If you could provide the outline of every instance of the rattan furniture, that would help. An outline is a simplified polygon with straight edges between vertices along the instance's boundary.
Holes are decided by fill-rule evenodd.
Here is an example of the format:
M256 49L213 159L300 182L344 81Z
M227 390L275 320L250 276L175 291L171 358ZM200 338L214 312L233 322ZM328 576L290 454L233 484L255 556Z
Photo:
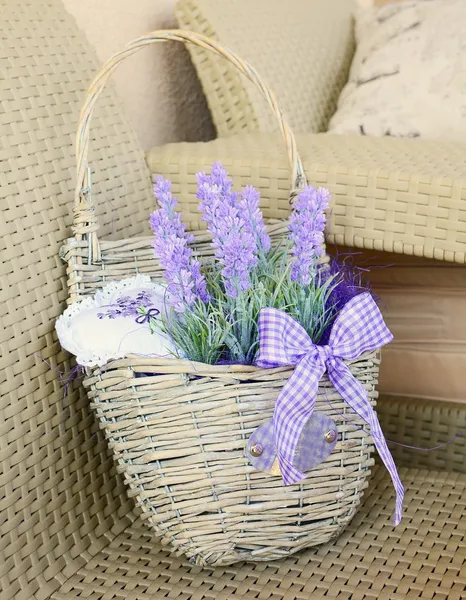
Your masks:
M99 66L88 44L58 0L1 0L2 18L0 61L3 72L0 121L2 168L0 172L1 220L1 365L1 396L0 599L5 600L158 600L169 599L192 600L303 600L325 598L361 600L463 599L465 586L465 524L466 482L463 439L434 453L413 453L404 448L392 447L407 490L404 521L395 531L391 525L393 502L391 482L382 468L376 470L359 512L339 540L279 562L202 569L170 554L148 532L126 491L79 382L69 387L66 398L58 373L71 370L70 357L61 351L54 334L54 321L66 306L66 265L57 257L60 246L70 236L74 132L86 85ZM92 147L96 186L107 196L99 212L105 235L127 236L147 234L147 214L152 204L149 180L138 146L112 93L107 94L95 117ZM465 410L461 406L381 400L378 411L388 438L416 445L435 445L465 427ZM272 190L283 186L284 167L262 173Z
M465 244L466 240L466 144L452 141L326 134L326 126L346 79L353 52L352 25L353 2L342 0L255 0L252 4L246 0L180 0L175 10L181 26L218 40L256 66L274 91L297 137L298 147L309 182L330 188L333 200L326 242L336 243L335 253L351 252L364 269L392 265L393 269L373 269L369 275L374 291L382 297L386 319L395 334L395 341L383 350L379 390L394 397L422 398L447 402L465 402L466 321L462 307L466 300ZM220 137L206 144L169 145L149 151L148 162L152 173L169 173L192 227L201 226L190 182L196 170L206 169L215 158L222 161L241 183L251 181L263 192L266 209L278 207L283 217L288 213L286 160L269 110L247 80L241 78L233 66L219 63L216 57L200 48L189 47ZM277 176L277 184L269 182ZM403 3L394 7L403 10Z

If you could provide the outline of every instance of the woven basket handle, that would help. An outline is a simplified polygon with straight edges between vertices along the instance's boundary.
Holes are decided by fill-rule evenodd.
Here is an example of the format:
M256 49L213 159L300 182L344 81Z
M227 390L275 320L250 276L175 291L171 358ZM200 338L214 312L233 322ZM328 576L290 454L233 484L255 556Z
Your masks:
M105 63L94 79L88 91L85 103L80 114L76 139L77 175L74 204L74 233L78 239L88 236L89 242L90 258L99 254L96 233L98 229L98 224L95 212L94 199L90 193L87 162L89 139L90 122L94 106L107 81L121 62L125 59L146 46L154 43L168 41L179 41L185 43L190 43L209 50L227 59L252 82L256 85L272 109L276 117L287 148L289 161L291 166L292 180L290 199L293 200L299 190L306 185L306 181L301 159L298 154L295 138L282 113L275 96L254 68L234 53L225 49L214 41L197 33L180 30L160 30L149 33L134 40L128 44Z

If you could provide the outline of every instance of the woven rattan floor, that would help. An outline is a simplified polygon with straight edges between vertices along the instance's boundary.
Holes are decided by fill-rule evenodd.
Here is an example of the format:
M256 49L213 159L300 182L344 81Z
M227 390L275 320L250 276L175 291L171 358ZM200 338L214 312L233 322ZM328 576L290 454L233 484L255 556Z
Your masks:
M405 512L402 524L394 530L391 526L393 507L393 489L384 469L379 467L374 475L362 507L345 533L335 542L276 563L243 564L213 569L194 567L182 559L173 557L154 542L143 524L137 520L98 554L51 597L55 600L68 600L84 598L95 600L160 600L164 599L203 600L256 599L261 600L317 600L321 598L344 600L409 600L413 599L462 600L466 598L466 474L402 468L400 472L406 488Z

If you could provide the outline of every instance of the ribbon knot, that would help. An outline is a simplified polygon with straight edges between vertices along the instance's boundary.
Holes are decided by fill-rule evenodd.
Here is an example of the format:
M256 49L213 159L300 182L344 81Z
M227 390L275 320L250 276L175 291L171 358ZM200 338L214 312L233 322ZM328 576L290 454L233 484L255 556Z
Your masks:
M318 358L321 363L325 365L326 365L329 358L333 355L332 350L332 349L329 345L325 345L321 346L319 345L314 346L314 347L317 351Z
M394 461L388 448L376 414L371 405L365 387L352 375L344 360L354 360L366 352L374 351L393 339L376 304L369 293L363 293L350 300L340 312L332 327L328 345L322 346L313 343L304 328L287 313L271 308L262 309L259 316L259 342L260 346L257 365L264 368L291 365L295 365L295 369L278 396L273 416L274 438L277 456L285 485L293 485L307 476L293 465L297 445L301 434L314 409L320 380L326 369L331 383L346 402L370 427L374 443L391 476L396 491L395 526L400 522L404 492Z

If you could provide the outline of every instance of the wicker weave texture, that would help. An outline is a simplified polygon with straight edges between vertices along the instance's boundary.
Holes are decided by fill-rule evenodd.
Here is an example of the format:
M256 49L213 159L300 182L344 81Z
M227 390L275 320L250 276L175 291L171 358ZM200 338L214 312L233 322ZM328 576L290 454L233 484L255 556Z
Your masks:
M378 413L382 428L387 439L398 443L388 443L396 464L405 465L415 464L420 467L436 470L456 471L466 473L466 435L460 433L466 431L466 411L463 404L447 403L440 403L423 399L400 399L393 397L382 395L378 401ZM421 451L408 447L413 446L420 448L438 448L433 451ZM398 444L405 444L407 447Z
M466 260L466 146L458 143L317 134L297 135L298 149L303 161L305 174L310 184L329 187L333 197L327 232L327 241L353 247L380 250L462 263ZM146 157L152 174L162 173L170 178L184 212L184 217L192 228L200 228L195 191L195 172L209 168L213 160L220 160L229 171L238 187L249 182L261 191L264 215L268 218L284 218L289 214L288 191L289 172L284 152L278 137L272 134L243 134L200 144L171 144L151 150Z
M204 34L238 53L257 68L276 94L293 130L297 132L317 132L326 130L329 119L335 110L339 94L346 82L354 48L352 25L352 2L345 0L254 0L182 0L177 4L176 15L181 27ZM220 64L211 54L201 49L190 48L219 136L227 136L245 130L263 132L277 131L277 122L271 118L270 112L255 88L247 83L231 65Z
M245 457L246 436L272 416L277 396L290 375L290 368L271 373L242 365L211 366L180 360L143 359L129 356L86 375L84 382L119 467L146 518L157 534L177 552L186 554L196 565L229 564L243 560L272 560L327 541L338 535L354 514L364 488L373 448L366 440L368 433L359 429L347 440L343 420L338 450L309 480L289 490L283 487L281 477L254 477ZM161 276L159 262L150 256L152 250L145 239L126 238L114 243L98 239L99 222L95 215L95 206L101 200L90 193L87 170L90 127L93 109L109 78L123 60L150 44L171 41L179 41L206 49L230 62L255 85L267 102L278 123L291 169L289 203L306 183L294 136L273 94L257 71L240 57L201 35L180 30L168 31L162 30L149 33L129 43L104 64L91 84L80 114L76 139L77 175L74 209L74 236L60 252L68 262L70 300L74 301L108 281L148 269L153 279ZM348 364L354 376L367 390L371 398L375 397L379 361L375 353ZM325 377L318 389L323 412L329 412L324 399L329 395L344 410L345 404L339 394L331 394ZM201 256L212 251L210 236L200 231L195 248ZM287 223L276 222L272 245L287 235ZM149 374L149 378L137 378L138 373Z
M59 248L70 232L75 159L73 145L79 111L87 83L98 64L94 53L58 0L0 0L1 27L0 42L0 196L2 209L0 215L0 317L1 321L0 476L0 597L21 600L48 598L64 578L84 564L88 551L95 552L108 543L109 536L123 530L131 504L123 494L104 440L95 425L84 392L74 390L65 401L57 372L71 369L69 357L61 350L54 334L54 322L66 305L65 267L58 257ZM92 158L97 190L103 198L98 213L105 235L140 235L147 231L147 214L153 202L143 156L112 92L107 91L94 120ZM134 212L134 202L141 208Z
M71 368L53 335L53 321L65 307L65 270L57 257L58 247L69 232L73 158L72 146L80 97L96 63L86 41L57 0L0 0L2 19L0 50L2 110L0 120L2 169L0 173L2 199L2 351L0 477L0 597L4 600L67 600L161 600L166 597L193 600L237 598L306 599L332 594L340 600L367 598L459 600L464 588L464 480L447 474L450 456L441 449L435 455L443 455L442 473L401 472L408 491L403 534L391 528L393 490L388 479L378 479L362 509L337 543L275 563L202 570L167 554L140 521L129 527L132 505L118 476L114 473L107 445L99 434L80 385L62 404L63 390L56 375L33 352L64 370ZM102 225L103 234L142 235L146 226L150 195L142 186L145 177L142 160L111 94L94 116L92 148L95 186L110 190ZM405 442L420 445L419 441L454 429L460 413L436 405L430 418L421 406L404 424ZM396 412L402 414L404 401L392 400L390 426L396 429ZM382 402L378 410L383 423L386 404ZM289 171L283 166L282 184L288 181ZM408 463L417 460L417 453L405 456ZM382 591L370 589L380 581ZM62 75L53 80L53 70ZM461 459L458 451L453 466Z
M333 452L298 485L284 487L281 476L261 473L249 464L246 443L256 428L272 417L277 395L292 372L290 368L265 370L238 365L214 366L182 361L129 357L96 370L85 380L92 406L105 430L111 448L133 496L144 512L143 517L159 537L178 554L184 553L196 565L230 564L243 560L263 561L279 559L310 546L321 544L337 536L352 518L359 504L373 458L373 445L364 423L345 403L326 377L321 380L316 401L316 410L332 417L338 429L339 441ZM374 399L378 364L375 353L348 364L350 371L365 387L370 398ZM155 376L137 377L151 372Z
M466 475L404 468L399 472L406 485L405 515L401 524L394 530L392 526L393 495L391 482L382 468L370 481L369 490L361 508L346 531L333 543L284 559L278 563L262 564L249 563L212 569L200 569L181 559L172 557L152 540L145 526L138 520L94 557L53 596L53 600L87 599L92 600L323 600L331 598L338 600L464 600L466 587Z

